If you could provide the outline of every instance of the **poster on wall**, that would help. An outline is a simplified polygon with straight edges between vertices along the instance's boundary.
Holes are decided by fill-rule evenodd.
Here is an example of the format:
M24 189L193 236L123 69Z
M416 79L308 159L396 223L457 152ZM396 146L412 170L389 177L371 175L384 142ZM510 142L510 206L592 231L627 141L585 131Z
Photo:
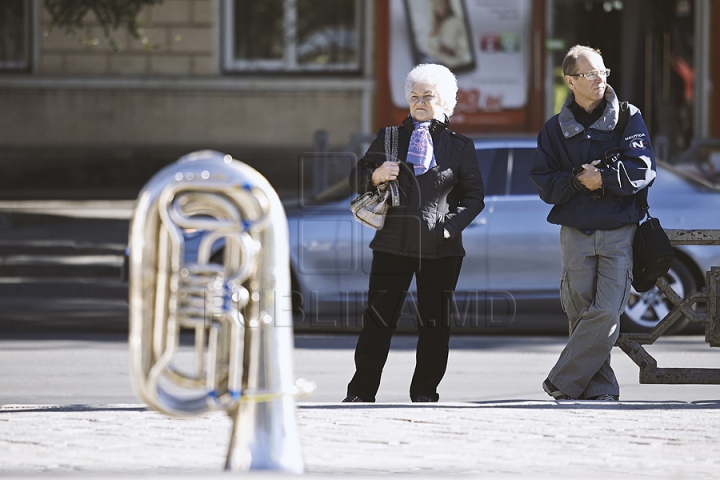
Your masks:
M415 64L432 62L446 65L457 75L459 87L458 102L452 123L480 124L484 113L525 108L528 102L532 0L390 0L390 36L389 75L392 103L398 108L407 109L407 103L404 96L404 78Z
M474 51L464 1L460 0L403 0L410 33L410 41L413 51L414 63L440 63L457 72L473 70L475 66L474 57Z

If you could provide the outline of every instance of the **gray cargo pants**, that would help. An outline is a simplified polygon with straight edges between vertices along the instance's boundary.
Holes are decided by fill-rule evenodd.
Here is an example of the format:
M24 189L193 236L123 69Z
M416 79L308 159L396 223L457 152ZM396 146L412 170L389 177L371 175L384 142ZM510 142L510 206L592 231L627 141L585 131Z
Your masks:
M620 316L627 304L632 282L632 242L637 225L631 224L615 230L598 230L588 235L572 227L562 226L560 235L562 264L561 277L561 301L570 323L570 339L547 378L562 392L574 398L583 399L605 394L619 395L619 386L610 364L610 353L619 334Z

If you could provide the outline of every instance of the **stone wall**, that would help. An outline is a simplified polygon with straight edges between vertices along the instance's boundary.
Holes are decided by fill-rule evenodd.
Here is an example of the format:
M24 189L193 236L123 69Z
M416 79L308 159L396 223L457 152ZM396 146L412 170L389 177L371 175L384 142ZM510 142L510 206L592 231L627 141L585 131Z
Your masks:
M361 96L357 93L338 92L332 93L308 92L282 95L276 92L204 91L199 90L163 91L136 89L82 89L78 88L44 89L19 88L8 92L0 88L0 165L4 174L0 180L0 198L24 196L35 198L59 194L52 189L71 190L92 189L93 195L118 197L128 194L131 199L155 171L186 153L201 149L214 149L231 154L258 169L278 188L291 189L297 186L300 173L299 160L304 153L312 151L315 131L327 130L332 149L343 148L360 129Z
M113 75L128 76L151 75L186 76L215 75L220 73L217 62L212 54L218 50L215 44L215 7L212 0L165 0L162 4L145 8L137 18L141 23L140 38L134 38L124 27L110 33L119 50L114 49L92 13L83 21L87 26L69 37L63 29L50 29L50 18L46 10L42 7L41 20L42 31L37 74L87 75Z
M84 88L27 88L4 92L0 89L0 143L8 147L70 147L192 145L236 144L250 147L309 146L316 130L327 130L334 145L348 143L351 134L360 132L361 96L356 92L294 92L190 89L186 90L145 89L141 87L95 88L89 85Z

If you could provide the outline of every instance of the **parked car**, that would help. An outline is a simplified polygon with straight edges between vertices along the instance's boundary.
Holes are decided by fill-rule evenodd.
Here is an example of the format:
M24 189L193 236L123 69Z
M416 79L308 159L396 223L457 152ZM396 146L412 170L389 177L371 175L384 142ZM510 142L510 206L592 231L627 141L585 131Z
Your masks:
M467 253L456 291L452 320L455 331L478 333L541 332L567 332L568 324L559 300L560 268L559 227L545 221L551 207L540 200L528 174L535 152L536 142L534 138L503 139L479 139L475 141L478 160L486 188L486 208L463 233L463 242ZM375 232L354 221L347 206L353 196L345 179L311 200L300 199L286 204L289 225L291 265L296 331L324 331L357 330L362 326L362 313L367 301L367 290L372 253L368 246ZM666 229L720 229L720 192L683 176L672 167L660 164L658 168L658 177L649 194L650 211ZM705 272L713 265L720 265L720 246L676 246L677 258L665 278L681 297L704 286ZM648 331L673 307L655 287L644 295L633 291L622 319L623 331ZM398 329L414 329L415 290L409 294Z

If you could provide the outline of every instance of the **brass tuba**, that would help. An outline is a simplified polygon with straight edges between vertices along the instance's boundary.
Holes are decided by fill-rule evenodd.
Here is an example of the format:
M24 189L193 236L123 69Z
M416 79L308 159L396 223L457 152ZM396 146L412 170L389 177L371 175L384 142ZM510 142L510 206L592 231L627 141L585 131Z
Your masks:
M129 243L130 373L133 388L141 400L160 412L175 416L191 416L217 409L227 411L234 422L225 468L234 471L262 469L301 474L304 470L295 416L294 395L313 392L312 382L293 383L292 355L293 347L287 223L283 206L269 182L254 169L217 151L198 151L185 156L157 173L139 193L131 223ZM221 261L212 256L223 248Z

